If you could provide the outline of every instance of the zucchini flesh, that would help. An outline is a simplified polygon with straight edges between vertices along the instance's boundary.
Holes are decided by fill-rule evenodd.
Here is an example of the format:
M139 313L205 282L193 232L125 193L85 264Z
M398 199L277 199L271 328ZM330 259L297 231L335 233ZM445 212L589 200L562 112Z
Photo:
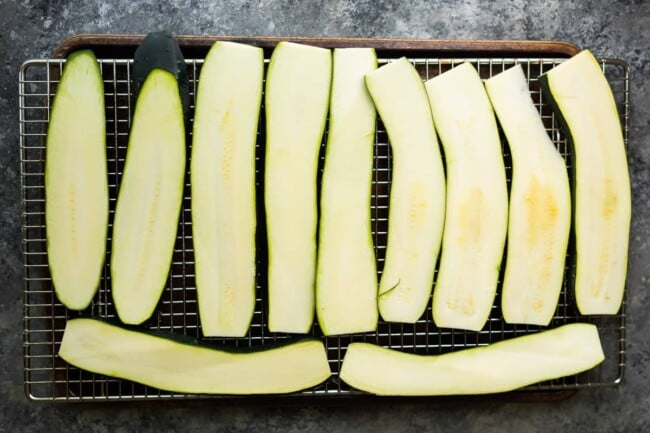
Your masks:
M255 185L255 150L258 120L261 102L264 62L262 48L218 40L209 52L201 69L194 120L191 172L193 246L195 259L195 277L202 332L206 336L227 336L240 337L245 335L252 319L255 303L255 242L256 220Z
M392 152L393 163L390 196L388 237L385 261L380 282L378 300L380 314L385 321L413 323L419 319L429 302L444 223L445 201L445 180L440 152L429 105L421 77L409 61L404 57L366 75L366 85L389 136Z
M340 374L341 380L358 389L380 395L401 395L405 396L479 394L506 392L539 382L575 374L592 368L605 360L596 326L592 324L575 323L539 333L510 339L486 346L467 349L441 355L419 355L405 353L367 343L351 343L347 348Z
M111 271L113 301L120 320L128 324L140 324L151 316L163 291L172 259L180 210L183 197L185 166L185 134L183 112L176 76L166 70L154 69L147 77L137 99L130 135L125 165L117 201L113 229Z
M95 54L89 50L83 50L71 54L68 58L55 96L47 132L45 167L45 220L49 269L57 298L68 308L81 311L89 305L99 286L106 249L106 234L108 227L108 178L106 164L106 120L104 110L104 85Z
M500 140L493 111L480 77L472 65L467 62L425 82L433 114L434 121L443 145L447 169L447 192L446 221L439 269L433 297L433 317L437 326L478 331L483 327L489 315L494 299L506 236L508 212L507 187Z
M371 229L370 205L376 113L364 83L364 74L377 68L377 62L374 49L360 48L334 49L333 60L333 71L327 147L322 178L317 273L316 280L316 310L320 327L325 335L333 335L376 330L378 318L377 303L377 275Z
M314 292L316 260L317 192L316 186L318 158L327 114L331 80L331 52L327 49L287 42L279 42L273 52L268 69L265 90L266 138L265 182L264 186L268 247L268 327L273 332L307 333L313 322L315 297Z
M67 362L83 370L129 380L171 392L206 394L272 394L292 392L311 387L325 381L331 375L323 342L316 340L306 340L272 348L263 347L246 353L180 341L177 336L147 333L109 324L95 319L78 318L67 321L58 355Z
M564 126L573 150L574 166L574 225L576 248L575 297L578 309L583 314L616 314L620 308L625 286L631 214L631 192L626 153L620 120L611 90L599 64L590 51L585 50L540 77L540 82L545 95L550 101Z
M513 172L510 193L507 256L501 299L503 318L509 323L548 325L553 317L561 290L571 221L571 198L566 164L548 136L529 92L525 76L520 64L487 80L485 85L492 104L507 139L511 151Z
M81 310L87 307L98 289L104 262L108 221L108 194L103 81L96 58L89 49L73 53L68 57L54 100L47 134L45 172L45 212L47 247L49 267L56 295L67 308Z

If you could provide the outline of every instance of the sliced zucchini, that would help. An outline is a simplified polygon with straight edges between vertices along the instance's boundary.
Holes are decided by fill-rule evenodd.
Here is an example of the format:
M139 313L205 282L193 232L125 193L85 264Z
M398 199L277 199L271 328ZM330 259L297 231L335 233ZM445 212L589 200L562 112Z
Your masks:
M437 326L478 331L483 327L489 315L494 299L506 236L508 213L507 185L500 141L494 114L480 77L472 65L466 62L427 81L426 86L435 124L444 148L447 172L447 192L446 221L439 269L433 297L433 317Z
M527 82L520 64L489 79L484 84L508 142L512 158L512 179L510 192L507 258L501 298L502 312L506 322L539 325L549 325L555 311L562 285L567 247L571 221L571 198L566 164L547 134L542 121L530 95Z
M585 50L540 77L543 93L548 98L565 128L573 153L574 224L576 253L575 297L579 311L583 314L615 314L620 309L624 291L626 276L631 214L631 191L626 153L620 120L610 86L599 64L590 51Z
M372 48L334 49L333 60L333 71L328 136L321 191L318 257L316 283L316 309L320 327L325 335L332 335L371 331L376 329L378 319L377 302L377 274L371 228L370 206L376 115L375 109L364 84L364 75L377 67L376 53Z
M248 45L219 41L213 45L201 69L194 120L191 168L192 226L196 285L202 332L206 336L225 336L240 337L246 334L252 318L255 305L255 237L256 225L255 180L255 151L258 121L261 102L264 61L262 49Z
M317 188L316 184L318 160L327 114L331 79L331 52L327 49L287 42L280 42L273 51L268 70L265 91L266 129L265 200L268 246L268 327L273 332L307 333L312 325L314 313L316 252L317 208Z
M45 179L45 214L47 247L49 267L56 295L67 308L81 310L87 307L98 289L104 262L108 221L108 192L105 127L104 93L102 77L97 61L92 51L83 49L68 56L52 107L46 142Z
M96 373L129 380L164 390L182 393L213 394L272 394L293 392L314 386L326 380L331 374L324 346L320 340L305 340L272 348L261 347L248 352L236 352L231 349L204 345L172 334L150 333L123 328L96 319L78 318L67 321L59 353L60 357L76 367Z
M339 377L348 384L358 389L380 395L399 395L403 396L479 394L506 392L539 382L579 373L594 367L605 360L596 326L592 324L577 323L534 334L505 340L488 346L478 347L440 355L421 355L405 353L367 343L353 343L348 346Z
M420 75L406 58L401 58L366 75L366 85L387 131L391 144L393 163L390 196L388 236L385 261L379 288L379 312L385 321L413 323L418 320L425 310L430 298L435 268L440 246L444 222L445 202L445 180L441 157L427 96Z
M125 164L117 201L113 227L111 262L112 296L119 317L125 324L140 324L152 315L164 288L172 259L183 195L186 156L184 117L178 74L156 67L148 73L136 99L135 110L131 127ZM160 43L160 38L145 38L143 46ZM136 53L134 69L138 69L140 63L147 60ZM159 56L175 55L172 51L160 51ZM161 45L161 50L167 45Z

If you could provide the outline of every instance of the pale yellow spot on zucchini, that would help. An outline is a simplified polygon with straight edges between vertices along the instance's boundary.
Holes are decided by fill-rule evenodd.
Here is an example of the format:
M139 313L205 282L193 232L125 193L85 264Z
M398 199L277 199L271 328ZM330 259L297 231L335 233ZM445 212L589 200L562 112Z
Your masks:
M608 178L604 179L601 213L604 218L603 223L604 239L611 239L612 225L617 213L618 201L618 197L613 179ZM592 280L591 289L590 291L594 298L601 296L606 300L610 298L609 293L601 282L604 277L610 272L610 266L612 266L612 262L610 259L610 250L607 248L602 248L598 257L597 277Z
M598 260L598 268L597 266L598 277L592 280L591 292L595 298L600 296L601 292L605 291L604 298L605 299L609 298L607 292L603 284L600 283L601 279L609 272L609 266L611 266L611 263L609 259L610 253L607 248L602 248ZM609 230L609 226L607 229Z
M545 242L550 230L556 225L558 217L558 205L551 189L540 184L537 178L533 177L529 188L524 200L527 211L529 227L529 234L528 241L530 246L537 245L541 242Z
M234 321L235 303L235 298L232 283L226 282L223 288L223 299L220 299L221 314L222 320L224 324L232 325Z
M451 311L456 311L460 309L463 315L468 316L473 316L476 310L475 300L474 296L471 292L468 297L463 302L459 302L457 294L455 294L449 297L446 304L448 309Z
M462 245L479 243L481 236L481 215L483 214L485 205L484 204L483 192L480 189L476 188L471 190L466 199L459 207L460 212L459 217L459 229L461 234L457 240Z
M78 234L77 230L78 226L77 215L76 195L75 190L75 184L68 186L69 195L68 200L68 205L70 220L70 234L69 232L70 240L71 250L70 252L71 256L76 257L78 256Z
M233 171L235 163L234 159L235 147L236 125L232 115L233 98L230 98L226 104L226 108L219 124L219 130L223 138L221 159L220 161L223 177L223 181L229 188L233 188ZM222 297L219 299L220 305L220 316L224 326L230 326L234 323L235 299L236 298L232 281L223 281ZM240 221L236 214L231 216L232 230L237 233L241 232L238 228ZM240 255L238 251L233 251L233 265L237 270L239 267L238 262ZM235 245L235 250L240 246Z
M540 273L538 281L531 281L535 288L531 296L530 305L535 312L540 312L544 306L544 294L549 286L549 280L552 275L553 257L552 253L555 248L555 239L552 232L556 226L559 215L559 207L552 189L540 183L537 177L533 177L524 199L527 212L528 230L528 244L531 249L541 246L545 249L542 257Z
M486 204L482 190L478 188L473 188L459 207L459 235L456 240L460 245L465 246L465 249L468 254L468 270L473 268L472 262L476 262L476 256L472 249L481 243L481 239L484 234L481 229L481 220L486 211ZM451 311L459 311L466 316L471 316L475 314L476 310L476 304L473 292L459 293L457 289L450 292L446 302L447 308Z
M149 245L155 235L154 228L156 225L156 211L160 196L160 182L156 181L153 188L150 199L146 226L142 249L144 251L150 251L150 247ZM145 273L147 269L148 265L147 261L149 257L145 254L140 255L141 260L138 267L137 281L134 288L146 291L148 289L142 284L145 278Z
M413 296L413 292L414 292L413 288L408 286L406 287L400 287L400 289L395 292L398 298L400 298L402 301L407 303L410 302Z
M223 174L223 181L227 184L231 184L233 175L233 158L235 137L235 126L232 117L232 109L233 101L231 98L227 104L226 109L219 123L219 130L224 139L222 151L223 151L221 158L221 166Z
M462 311L464 315L469 316L473 316L475 312L476 308L475 307L475 301L473 291L469 296L466 302L462 303Z
M617 210L618 198L614 184L613 180L610 178L606 178L604 186L604 194L603 203L602 214L605 218L609 218L613 217Z
M424 223L423 216L427 214L426 210L428 206L427 200L423 199L426 193L426 188L419 184L416 184L411 188L409 200L408 219L410 228L416 229Z

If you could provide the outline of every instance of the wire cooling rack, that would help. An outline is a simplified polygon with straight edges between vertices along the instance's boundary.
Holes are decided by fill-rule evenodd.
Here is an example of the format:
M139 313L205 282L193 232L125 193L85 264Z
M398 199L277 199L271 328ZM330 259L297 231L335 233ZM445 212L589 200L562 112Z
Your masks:
M44 173L45 137L51 104L65 60L30 60L22 65L19 76L19 100L24 278L24 380L27 397L34 400L81 401L210 398L205 396L170 393L124 380L120 380L80 370L64 362L58 355L66 319L80 315L63 307L55 296L47 264L44 218ZM311 334L323 340L333 374L326 382L314 388L284 397L345 396L353 398L364 394L341 382L338 375L347 346L351 341L366 341L412 353L439 354L482 345L539 331L542 327L507 324L501 319L499 289L488 322L480 333L435 327L429 305L424 316L415 324L392 324L381 321L376 332L337 337L324 337L315 323ZM110 207L106 260L99 290L90 307L82 313L105 318L115 317L115 311L110 292L110 236L116 199L124 162L132 108L131 60L100 58L99 62L104 79ZM188 175L172 265L164 292L154 316L142 326L202 338L197 312L190 208L189 181ZM578 321L597 323L606 357L604 363L588 372L527 387L521 392L569 390L618 384L623 376L625 361L625 300L619 314L614 316L583 317L578 315L570 298L570 291L565 280L551 327ZM565 137L549 106L542 98L537 77L563 60L542 58L480 58L462 59L410 58L424 79L431 78L466 60L472 62L484 79L518 63L522 64L528 80L530 91L550 136L569 166L571 159ZM372 198L372 226L379 273L382 269L385 251L391 168L391 154L386 132L379 119L376 134ZM258 277L256 309L249 332L244 338L212 338L204 339L220 345L250 347L268 344L290 336L267 331L265 310L266 289L258 283L265 280L266 263L263 250L257 263ZM612 87L621 117L625 140L627 145L629 109L629 68L623 61L602 59L602 67ZM261 189L260 171L265 132L262 109L257 146L257 187ZM193 102L202 60L187 60ZM511 176L510 154L502 138L508 181ZM573 248L570 244L566 274L570 274ZM258 234L258 250L263 249L265 233ZM380 65L393 59L386 58L379 61Z

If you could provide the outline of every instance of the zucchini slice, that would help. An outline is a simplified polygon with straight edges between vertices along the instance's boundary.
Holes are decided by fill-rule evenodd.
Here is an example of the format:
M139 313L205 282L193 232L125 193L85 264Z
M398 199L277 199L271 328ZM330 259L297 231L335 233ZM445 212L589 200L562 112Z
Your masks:
M182 393L211 394L266 394L289 393L314 386L326 380L331 374L324 346L320 340L305 340L271 348L265 347L246 352L236 352L231 349L204 345L172 334L152 333L133 330L114 325L96 319L78 318L67 321L59 353L60 357L76 367L96 373L129 380L164 390Z
M375 109L364 84L364 75L377 68L376 54L373 48L334 49L328 137L321 189L319 239L316 284L316 309L320 327L325 335L333 335L372 331L376 329L378 320L377 301L377 274L371 228L370 206L376 115Z
M266 131L265 200L268 246L268 327L273 332L307 333L312 325L314 315L317 213L317 173L318 159L328 110L331 79L331 52L327 49L281 41L274 50L268 68L265 91Z
M140 324L152 315L164 288L172 259L183 195L185 168L185 132L183 107L177 73L155 67L147 75L137 97L130 133L126 159L117 201L113 227L111 262L112 293L115 306L120 320L127 324ZM138 69L147 58L140 58L136 50L134 69ZM160 43L161 38L147 38L143 42L143 46ZM157 55L166 56L175 55L172 50L162 51Z
M594 367L605 360L596 326L592 324L574 323L550 330L498 342L491 345L462 350L441 355L421 355L405 353L367 343L352 343L348 346L339 377L348 384L358 389L380 395L399 395L403 396L481 394L505 392L543 381L576 374Z
M256 219L255 174L255 151L258 121L261 102L264 61L262 48L231 42L219 41L213 45L201 69L194 120L191 167L192 217L193 244L195 260L195 277L202 332L206 336L225 336L240 337L245 335L252 319L255 303L256 250L255 245Z
M426 86L435 124L444 148L447 171L447 195L446 218L440 264L433 297L433 317L437 326L478 331L483 327L488 317L494 300L506 236L508 213L507 186L501 146L494 114L482 82L476 70L470 63L466 62L427 81Z
M507 258L501 297L502 312L506 322L548 326L553 316L561 290L571 221L571 198L566 164L550 139L530 95L527 82L520 64L487 80L485 85L493 107L507 139L512 157L512 179L510 192Z
M385 321L415 323L424 312L430 298L443 229L445 206L445 180L441 157L427 96L420 75L406 58L401 58L366 75L366 85L389 136L393 161L388 224L388 236L385 260L379 288L379 312Z
M54 99L47 133L45 169L45 210L47 249L50 272L57 297L68 309L81 310L88 307L99 286L105 255L109 209L105 128L104 91L102 77L96 58L90 49L71 53L68 58Z
M626 153L620 120L610 86L599 64L590 51L585 50L540 77L543 93L550 101L565 128L573 152L574 226L576 246L575 298L579 311L583 314L616 314L621 306L626 280L631 213L631 190Z

